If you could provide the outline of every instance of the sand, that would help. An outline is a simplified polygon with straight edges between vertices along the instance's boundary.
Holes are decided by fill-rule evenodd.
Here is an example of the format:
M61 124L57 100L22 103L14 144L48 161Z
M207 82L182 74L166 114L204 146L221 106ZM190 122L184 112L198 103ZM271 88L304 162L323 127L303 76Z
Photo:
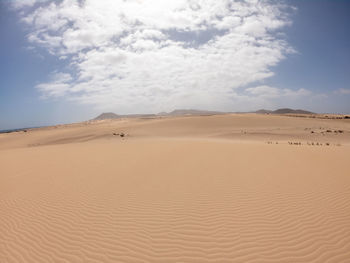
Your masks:
M314 119L250 114L232 115L109 120L58 126L0 135L0 262L350 262L350 120ZM123 132L127 136L112 135Z

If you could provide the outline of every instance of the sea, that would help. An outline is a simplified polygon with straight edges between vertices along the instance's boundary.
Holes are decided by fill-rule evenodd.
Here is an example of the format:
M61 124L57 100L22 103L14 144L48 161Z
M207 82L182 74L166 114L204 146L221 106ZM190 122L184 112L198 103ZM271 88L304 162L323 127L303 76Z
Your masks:
M25 131L29 129L39 128L46 127L44 126L40 126L36 127L30 127L22 128L10 129L0 130L0 134L3 133L9 133L16 132Z

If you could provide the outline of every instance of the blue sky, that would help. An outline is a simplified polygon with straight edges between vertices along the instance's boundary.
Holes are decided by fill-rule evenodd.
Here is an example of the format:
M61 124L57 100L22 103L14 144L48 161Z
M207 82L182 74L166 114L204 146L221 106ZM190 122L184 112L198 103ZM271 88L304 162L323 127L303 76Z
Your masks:
M120 113L154 113L181 108L192 108L229 111L248 111L263 108L274 109L282 107L301 108L317 112L350 113L350 1L253 1L175 1L158 0L136 1L87 1L83 2L34 0L16 1L0 0L0 129L56 124L87 120L105 111Z

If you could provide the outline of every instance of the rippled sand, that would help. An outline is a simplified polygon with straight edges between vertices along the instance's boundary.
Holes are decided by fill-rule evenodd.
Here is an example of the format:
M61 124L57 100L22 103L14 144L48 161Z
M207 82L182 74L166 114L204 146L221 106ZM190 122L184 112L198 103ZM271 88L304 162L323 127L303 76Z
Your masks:
M350 247L350 124L350 120L327 120L257 115L226 115L151 119L129 119L78 124L0 135L0 262L350 262ZM112 135L123 132L128 136Z

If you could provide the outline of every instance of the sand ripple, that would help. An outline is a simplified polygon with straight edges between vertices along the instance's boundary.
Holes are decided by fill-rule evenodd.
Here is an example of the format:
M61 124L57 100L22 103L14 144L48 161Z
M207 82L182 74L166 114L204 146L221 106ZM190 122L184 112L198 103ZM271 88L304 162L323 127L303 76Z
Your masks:
M260 262L350 262L350 180L342 165L346 149L332 149L327 152L311 149L302 150L286 146L265 146L194 142L161 142L147 141L98 145L90 144L40 147L34 150L8 151L1 164L7 175L2 177L3 189L11 189L0 194L0 262ZM14 157L28 161L16 167L9 161ZM325 162L331 153L339 158L332 163Z

